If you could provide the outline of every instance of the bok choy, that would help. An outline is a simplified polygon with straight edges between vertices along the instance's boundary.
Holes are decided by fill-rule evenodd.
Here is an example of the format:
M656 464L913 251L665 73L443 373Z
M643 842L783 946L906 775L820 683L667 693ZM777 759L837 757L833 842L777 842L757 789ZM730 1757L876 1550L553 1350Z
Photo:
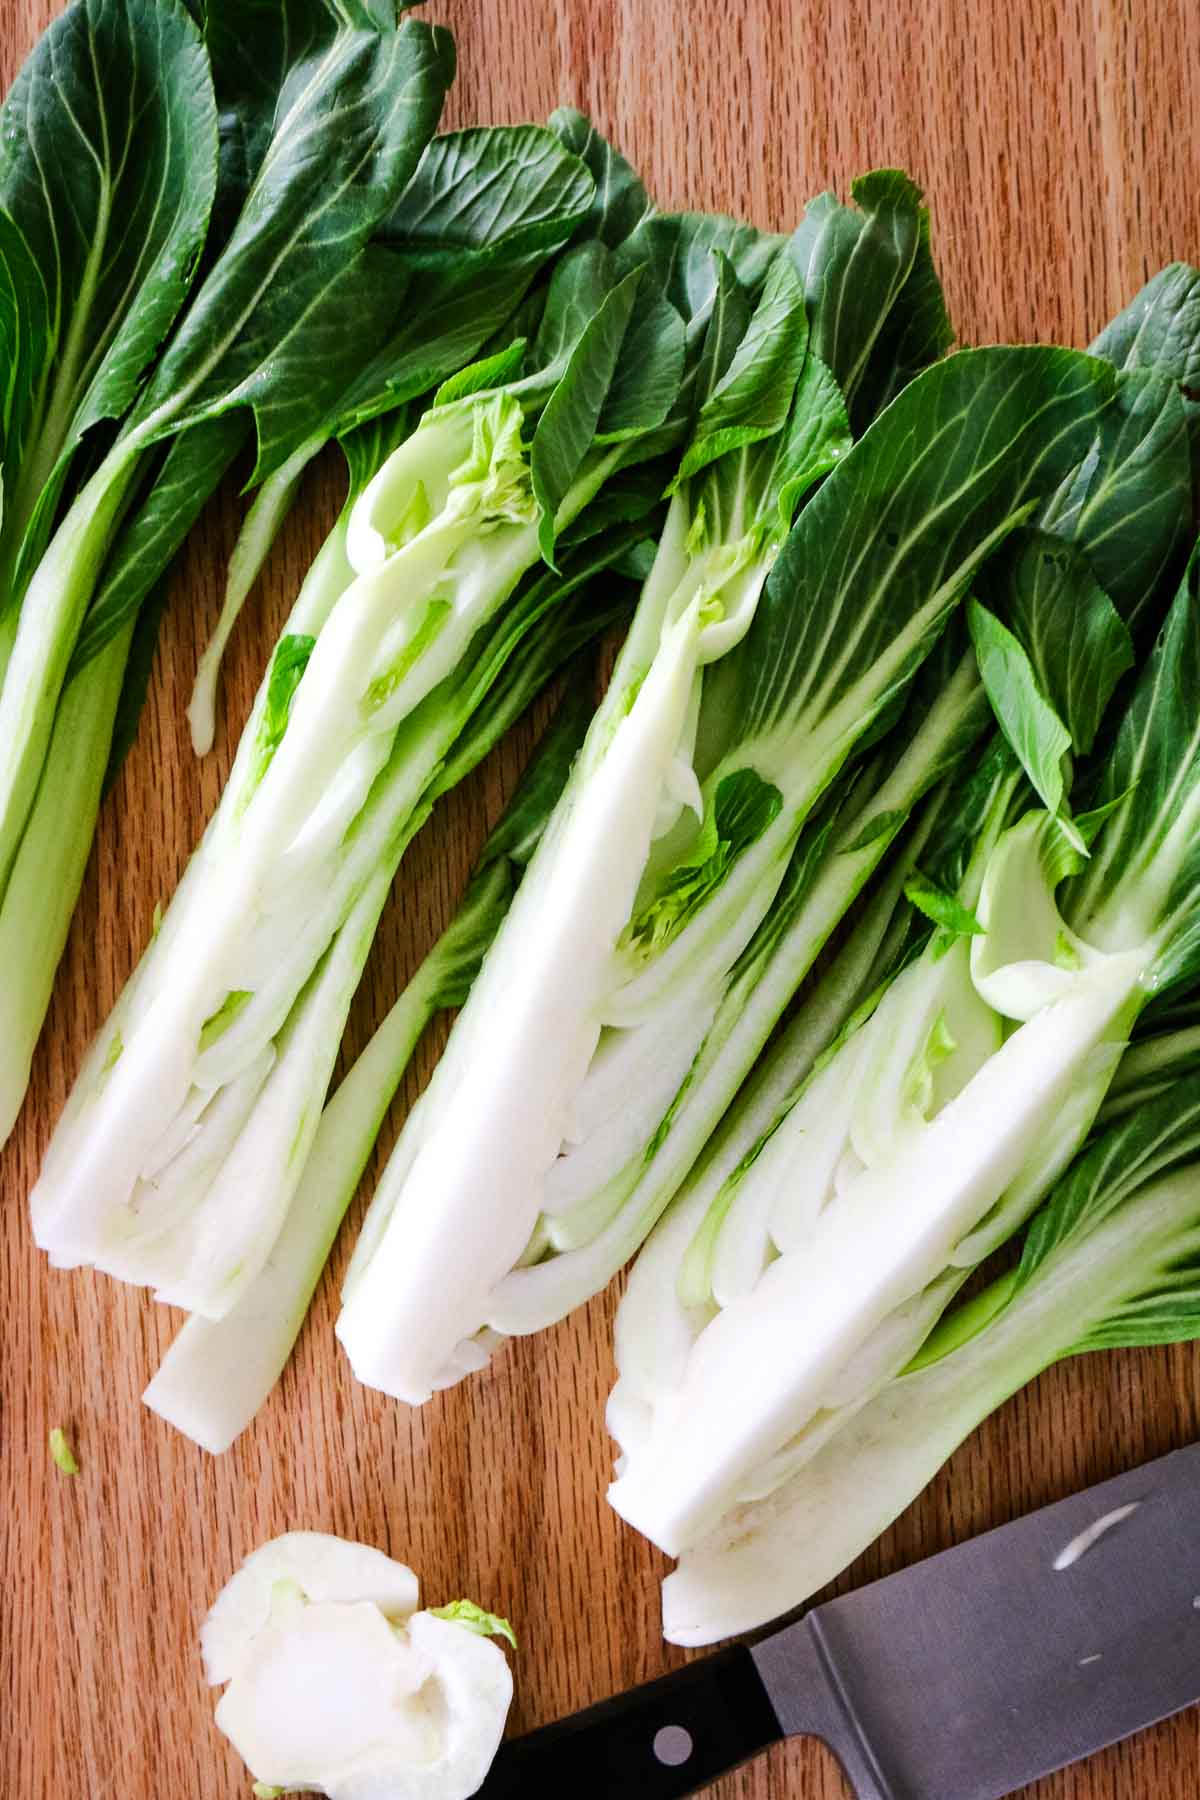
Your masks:
M302 473L324 444L418 400L475 358L485 344L503 330L543 265L576 234L594 225L597 189L587 166L552 130L526 125L459 130L433 139L389 215L377 226L372 247L376 282L391 298L394 321L375 343L368 333L360 366L325 416L307 420L307 433L257 491L230 560L223 611L198 667L189 713L194 748L202 754L212 747L216 690L221 660L237 618L294 499ZM384 427L396 443L415 419L390 417ZM362 461L350 450L353 475Z
M971 927L942 956L941 969L958 960L949 984L937 971L938 944L895 984L880 1006L875 1061L866 1031L842 1053L863 1059L842 1075L851 1092L843 1138L820 1175L803 1138L803 1100L780 1127L793 1149L774 1153L779 1203L802 1221L773 1259L759 1257L758 1277L703 1325L652 1434L611 1491L617 1509L676 1554L698 1540L748 1493L769 1490L822 1433L833 1413L904 1362L909 1333L923 1316L926 1331L967 1271L1015 1230L1069 1162L1093 1122L1139 1013L1150 998L1185 989L1197 976L1196 818L1198 758L1188 696L1194 689L1200 616L1195 554L1114 735L1080 781L1087 803L1077 828L1092 854L1080 854L1056 814L1033 809L1005 831L985 861ZM960 1049L966 1062L941 1094L936 1082ZM874 1138L865 1127L880 1099L888 1109ZM712 1419L730 1420L714 1455ZM906 1103L915 1082L926 1083L917 1105Z
M317 560L274 656L218 812L139 969L95 1047L53 1141L32 1202L36 1237L60 1263L89 1262L214 1319L230 1311L261 1269L282 1226L312 1141L350 1002L396 867L456 740L537 623L637 540L657 486L624 479L613 529L595 532L587 514L594 502L610 526L604 486L669 443L684 354L684 324L647 274L594 240L574 248L556 265L535 340L516 341L445 385L414 431L382 461Z
M237 156L218 157L218 109L204 43L177 0L77 0L41 38L5 103L0 131L0 315L14 361L4 421L4 511L0 563L0 921L6 964L21 972L3 991L0 1136L12 1126L86 859L140 609L253 422L258 442L254 480L263 480L290 454L296 431L327 408L359 356L350 316L370 335L391 308L369 249L371 236L411 176L436 125L454 64L448 34L412 21L386 29L364 6L300 5L310 29L283 34L278 83ZM208 21L225 20L225 0L213 0Z
M472 1366L499 1334L538 1330L598 1290L644 1238L716 1124L723 1106L695 1111L687 1139L674 1126L729 981L787 876L796 843L845 766L892 717L975 571L1044 493L1077 467L1116 399L1113 369L1073 353L1039 350L966 352L915 378L848 449L843 396L860 412L889 338L885 324L926 248L919 210L897 176L864 182L864 200L907 193L912 227L909 263L871 274L863 216L819 203L781 263L775 262L754 313L722 270L710 330L717 344L698 376L696 424L674 488L666 529L618 668L566 791L417 1115L403 1133L368 1217L348 1278L339 1333L360 1378L413 1402ZM792 356L758 341L784 319ZM786 537L791 513L820 475L826 477ZM790 286L803 267L813 321ZM745 319L726 350L729 320ZM785 409L784 367L794 383Z
M1190 538L1190 459L1186 410L1178 387L1188 365L1171 332L1140 337L1141 360L1121 354L1126 367L1087 454L1040 503L1033 528L1016 531L977 580L1030 649L1008 631L1009 688L1000 692L951 632L923 674L915 704L879 750L884 777L865 772L815 877L807 873L822 840L797 849L797 904L785 888L743 969L724 1044L758 1049L811 962L810 941L859 861L895 843L855 928L793 1022L740 1092L705 1156L637 1265L616 1322L619 1381L610 1401L609 1424L622 1449L615 1504L633 1507L646 1459L669 1440L692 1350L723 1307L751 1296L773 1259L794 1252L798 1258L857 1171L886 1161L923 1123L947 1105L1002 1042L1005 1023L971 981L971 949L982 944L976 909L998 835L1028 808L1037 733L995 731L967 780L953 769L987 726L986 686L1003 721L1028 700L1035 719L1059 722L1037 686L1044 672L1079 750L1089 750L1114 683L1132 657L1130 629L1143 638L1162 582ZM863 1394L906 1360L965 1278L971 1260L959 1258L877 1327L838 1378L843 1410L853 1381ZM890 800L957 685L963 702L957 745L947 743L942 786L908 825ZM825 1429L820 1419L743 1478L757 1493L781 1482ZM1010 1232L1054 1176L1054 1159L1029 1173L1034 1185L1011 1195ZM1087 1127L1087 1111L1063 1115L1058 1167ZM1158 277L1123 318L1163 289ZM921 702L921 684L941 698L930 708ZM1092 568L1101 568L1112 597L1098 587Z

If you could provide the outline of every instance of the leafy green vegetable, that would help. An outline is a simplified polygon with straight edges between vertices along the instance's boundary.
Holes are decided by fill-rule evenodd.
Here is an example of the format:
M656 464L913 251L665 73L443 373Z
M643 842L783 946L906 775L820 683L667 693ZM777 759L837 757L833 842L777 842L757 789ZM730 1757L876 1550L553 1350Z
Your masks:
M0 198L46 279L41 311L10 254L0 292L25 295L23 318L5 327L30 348L13 393L35 392L35 411L9 409L21 439L19 468L8 467L1 556L8 602L0 628L0 937L28 939L39 959L4 996L3 1128L11 1124L65 930L118 720L122 747L152 652L155 608L134 628L189 525L254 421L259 479L283 463L361 358L351 316L369 333L385 305L370 239L413 171L434 128L453 63L445 34L409 21L397 31L359 7L321 8L321 52L307 60L311 36L289 36L275 7L276 57L261 68L275 99L254 128L262 157L243 181L226 156L219 185L217 114L206 51L188 14L171 0L77 0L40 41L3 108ZM87 439L98 447L81 482L71 464L81 436L103 420L112 425ZM37 888L36 846L43 890L56 893L48 921L19 910ZM202 244L217 191L230 213ZM205 21L218 34L233 12L214 0ZM56 146L79 141L78 157L58 155ZM138 649L123 700L126 660Z
M917 870L904 884L904 895L912 904L944 932L956 937L982 934L983 928L972 910L965 906L953 895Z
M620 364L589 328L614 294L631 303L621 335L632 331L641 278L632 284L605 247L584 243L559 261L549 285L542 325L515 380L431 406L354 500L310 574L247 729L220 809L118 1015L125 1050L102 1080L96 1105L69 1112L34 1205L42 1240L217 1320L253 1285L282 1229L312 1143L345 1017L397 863L432 803L473 713L496 684L494 727L498 730L559 656L598 622L564 603L644 533L640 520L564 549L558 573L537 568L542 518L530 470L554 395L581 384L608 388ZM558 524L579 517L613 472L638 464L672 402L657 367L624 387L628 427L618 443L573 441ZM155 1195L132 1230L114 1223L149 1183ZM533 653L519 675L505 671L528 635ZM678 374L684 328L679 320L666 351ZM161 1104L147 1111L145 1081L161 1086ZM94 1063L82 1074L81 1094L98 1088ZM77 1183L94 1150L101 1160L84 1185ZM643 429L632 424L639 390Z
M1022 637L977 602L967 607L983 679L966 670L966 701L982 687L1004 726L965 787L952 775L909 827L887 786L911 755L879 748L889 780L845 785L827 854L817 833L797 847L795 920L812 929L838 866L900 836L855 931L735 1106L641 1257L617 1326L621 1376L609 1413L627 1459L612 1501L664 1547L687 1554L736 1537L747 1509L764 1501L764 1520L796 1474L908 1360L978 1262L1022 1225L1085 1139L1147 995L1190 980L1190 731L1172 719L1172 700L1190 684L1190 574L1116 732L1103 741L1099 722L1132 656L1125 621L1153 618L1158 598L1147 589L1192 528L1176 479L1186 459L1171 382L1142 371L1120 377L1083 453L1046 481L1034 532L1017 531L977 579ZM714 1071L784 969L795 926L768 914L733 1016L719 1017L682 1091L660 1158ZM1006 736L1055 806L1065 806L1073 730L1097 748L1075 776L1080 824L1027 809L1026 789ZM895 907L905 890L946 919L948 900L983 930L924 934ZM1149 856L1121 838L1153 755L1161 757L1137 831L1150 827ZM915 748L938 706L894 728L897 745ZM1151 472L1156 466L1177 511L1159 504ZM1044 698L1043 680L1069 715L1069 729ZM1104 565L1120 603L1105 594L1092 570ZM1159 1072L1148 1063L1143 1080L1157 1092Z
M32 392L19 462L7 471L0 576L5 608L17 604L52 532L55 508L76 450L89 426L124 415L186 296L207 228L216 182L216 116L205 54L195 27L181 8L145 0L77 0L40 38L4 103L0 136L0 205L7 217L2 244L8 283L29 293L28 263L35 268L46 293L17 314L33 340L38 362L27 364L23 381Z
M1072 744L1070 732L1040 691L1031 661L1019 641L992 613L973 600L968 603L967 614L983 685L1005 736L1050 813L1058 815L1064 792L1063 757Z
M802 362L772 341L784 317L807 338L813 329L776 264L749 285L758 251L732 231L723 243L684 220L668 254L666 220L652 217L637 235L651 246L668 294L686 293L705 334L689 327L684 392L697 422L640 611L561 808L474 991L416 1125L402 1137L352 1267L339 1332L361 1377L413 1401L477 1362L497 1333L536 1330L596 1290L640 1242L690 1166L793 991L779 989L745 1021L724 1008L725 989L786 876L797 838L857 749L886 728L976 569L1029 508L1040 485L1053 488L1085 455L1114 391L1111 370L1057 353L967 353L918 378L849 452L829 458L846 425L811 436L811 345ZM732 776L780 797L770 822L737 838L720 827L715 796ZM469 1168L505 1116L505 1203L493 1188L487 1229L473 1222ZM983 723L967 676L923 744L914 801L962 728L964 707ZM862 865L828 896L807 940L810 961L870 871ZM851 281L854 234L830 233L831 255L844 256L821 290L835 306ZM780 519L830 459L834 465L780 552ZM428 1256L415 1260L401 1221L429 1217ZM522 996L519 1025L507 1012L504 1053L498 1044L499 991ZM451 1241L472 1244L471 1271L440 1264ZM695 247L722 248L702 296ZM772 394L756 397L747 377L756 365L772 371ZM463 1297L435 1321L426 1297L435 1290ZM778 369L796 370L794 398L784 417ZM754 333L773 348L739 360L738 346ZM879 284L886 303L905 287L905 268Z

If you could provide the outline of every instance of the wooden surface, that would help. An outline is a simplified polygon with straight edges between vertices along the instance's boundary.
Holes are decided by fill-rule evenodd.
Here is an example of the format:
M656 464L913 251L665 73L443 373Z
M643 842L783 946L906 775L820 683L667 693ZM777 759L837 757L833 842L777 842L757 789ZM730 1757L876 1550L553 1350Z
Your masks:
M245 1441L215 1463L141 1408L138 1397L176 1323L146 1296L91 1275L53 1275L30 1246L24 1198L81 1052L112 1004L215 799L269 643L338 503L334 462L316 470L235 645L218 752L200 768L187 750L183 711L198 646L212 622L239 506L227 492L201 522L180 570L140 741L108 803L20 1127L1 1159L0 1792L9 1800L229 1800L248 1791L244 1770L213 1729L195 1647L200 1616L238 1561L265 1537L301 1525L361 1537L413 1563L433 1604L467 1592L515 1619L521 1636L515 1726L530 1726L660 1671L676 1659L658 1638L659 1557L619 1523L603 1502L610 1454L601 1411L610 1382L611 1294L540 1340L513 1345L484 1376L412 1414L355 1385L330 1335L336 1282L329 1278L282 1388ZM903 162L926 188L951 308L965 340L1057 336L1081 344L1164 259L1200 257L1200 202L1194 118L1200 15L1184 0L741 0L447 0L430 8L458 32L461 74L451 110L454 122L537 118L562 100L584 107L641 167L661 203L736 210L762 226L790 226L807 196L871 164ZM861 1581L1198 1435L1200 1354L1185 1348L1088 1359L1050 1374L975 1437L909 1513L851 1573ZM349 1032L357 1048L451 910L470 858L509 792L528 738L520 738L456 794L409 854ZM1038 1787L1039 1800L1194 1800L1200 1786L1200 1729L1192 1713ZM817 1746L797 1742L715 1789L721 1800L833 1800L844 1791L833 1761ZM56 0L0 0L0 75L7 84ZM67 1428L83 1473L66 1481L47 1456L47 1430ZM427 1077L436 1046L427 1045L410 1076L408 1098Z

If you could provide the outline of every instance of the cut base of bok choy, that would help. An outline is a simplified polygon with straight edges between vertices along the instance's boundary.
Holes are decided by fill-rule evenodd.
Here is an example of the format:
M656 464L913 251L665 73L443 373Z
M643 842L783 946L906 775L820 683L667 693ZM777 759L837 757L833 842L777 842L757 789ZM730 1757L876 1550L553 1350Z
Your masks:
M324 1109L295 1197L264 1267L234 1308L219 1321L193 1315L184 1325L143 1397L150 1408L213 1454L222 1453L249 1424L272 1390L290 1355L337 1232L367 1164L386 1113L427 1023L439 1009L461 1005L504 915L582 741L591 707L581 683L560 707L499 824L488 839L462 905ZM481 746L463 743L457 757L472 762Z
M266 1544L249 1557L220 1594L202 1627L201 1643L207 1680L225 1688L216 1708L216 1722L257 1777L255 1793L314 1792L339 1800L463 1800L479 1789L499 1747L513 1691L512 1676L497 1637L516 1645L512 1626L468 1599L418 1612L418 1583L412 1571L375 1549L322 1534L296 1531Z
M1193 1070L1175 1078L1159 1098L1104 1131L1071 1167L1029 1225L1019 1265L945 1318L906 1371L883 1381L843 1418L809 1428L813 1442L801 1468L773 1492L732 1509L715 1530L688 1549L662 1589L664 1633L673 1642L696 1646L757 1627L806 1600L838 1575L905 1509L964 1438L996 1407L1055 1360L1091 1350L1180 1341L1200 1336L1200 1088ZM1180 1045L1181 1067L1190 1068L1191 1045Z

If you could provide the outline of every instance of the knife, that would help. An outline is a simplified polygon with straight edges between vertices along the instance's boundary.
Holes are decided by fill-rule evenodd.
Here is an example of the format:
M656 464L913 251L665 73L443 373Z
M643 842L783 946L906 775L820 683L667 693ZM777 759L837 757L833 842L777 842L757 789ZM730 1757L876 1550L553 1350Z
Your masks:
M785 1736L815 1735L833 1748L859 1800L994 1800L1200 1700L1200 1443L1159 1459L821 1606L751 1646L736 1645L504 1745L479 1795L484 1800L562 1793L576 1800L676 1800L705 1786Z

